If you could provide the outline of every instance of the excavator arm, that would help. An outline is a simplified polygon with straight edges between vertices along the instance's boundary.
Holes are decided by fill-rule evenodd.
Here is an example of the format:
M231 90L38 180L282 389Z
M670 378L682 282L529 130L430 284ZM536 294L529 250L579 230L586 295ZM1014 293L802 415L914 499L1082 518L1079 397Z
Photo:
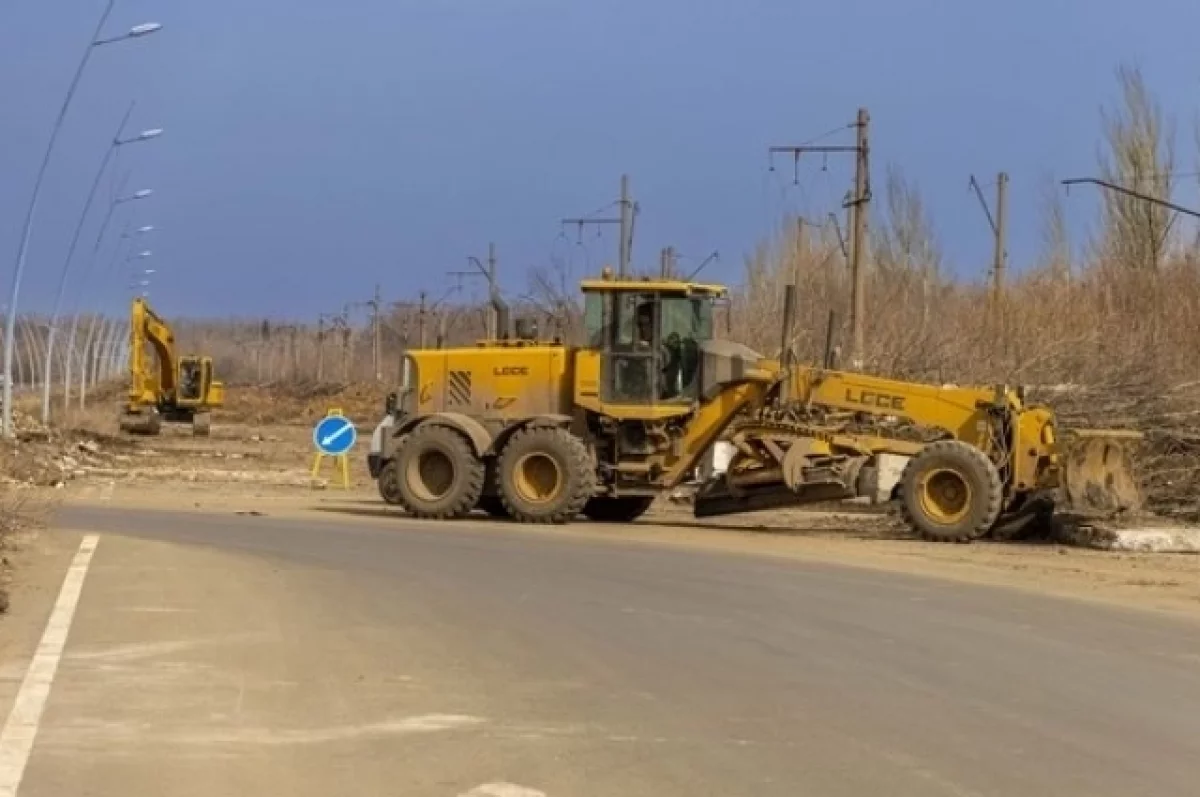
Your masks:
M173 330L148 305L142 297L133 299L131 307L130 358L130 375L131 379L130 402L136 406L155 406L174 394L176 386L177 364ZM151 364L148 349L152 349L155 355L156 363Z

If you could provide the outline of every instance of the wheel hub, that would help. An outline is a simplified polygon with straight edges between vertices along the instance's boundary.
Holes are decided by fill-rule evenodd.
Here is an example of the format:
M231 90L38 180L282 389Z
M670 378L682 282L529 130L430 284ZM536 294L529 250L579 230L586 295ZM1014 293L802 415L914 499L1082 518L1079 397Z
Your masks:
M928 517L936 522L949 525L961 521L969 512L971 500L971 486L961 474L954 470L941 469L930 472L921 482L921 505Z
M423 500L435 501L447 494L453 486L455 475L454 464L446 454L439 450L428 450L415 457L409 465L407 476L408 483L413 492Z
M543 453L531 453L525 455L518 461L515 471L515 485L521 498L531 503L545 503L556 498L561 490L563 479L558 463L551 457Z

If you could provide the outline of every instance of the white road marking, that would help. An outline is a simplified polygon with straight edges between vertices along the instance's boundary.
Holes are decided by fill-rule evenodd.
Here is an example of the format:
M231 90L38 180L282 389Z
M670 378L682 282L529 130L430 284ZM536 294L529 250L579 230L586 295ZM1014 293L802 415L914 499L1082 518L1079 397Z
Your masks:
M84 744L100 743L105 752L112 753L122 746L134 746L144 754L153 745L163 746L175 752L188 747L234 747L242 750L251 745L267 747L294 747L464 730L480 726L488 721L484 718L465 715L428 714L401 718L368 724L312 728L284 729L276 727L249 727L241 725L237 717L233 717L231 727L205 729L192 732L173 733L141 722L125 723L107 721L67 720L56 724L52 738L46 741L47 749L53 745L73 750Z
M460 797L547 797L546 792L506 782L496 782L483 784L457 796Z
M20 687L10 714L0 734L0 797L16 797L37 733L41 717L47 701L81 594L85 578L99 539L96 534L84 537L67 573L43 635Z

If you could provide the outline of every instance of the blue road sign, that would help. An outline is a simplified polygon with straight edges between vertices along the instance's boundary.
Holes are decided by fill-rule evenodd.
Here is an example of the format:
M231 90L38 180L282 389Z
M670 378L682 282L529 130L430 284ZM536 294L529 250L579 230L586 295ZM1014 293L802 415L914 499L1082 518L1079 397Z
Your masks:
M321 453L333 456L346 454L353 446L356 441L357 435L355 427L349 419L341 416L330 416L321 420L314 429L313 436L314 444Z

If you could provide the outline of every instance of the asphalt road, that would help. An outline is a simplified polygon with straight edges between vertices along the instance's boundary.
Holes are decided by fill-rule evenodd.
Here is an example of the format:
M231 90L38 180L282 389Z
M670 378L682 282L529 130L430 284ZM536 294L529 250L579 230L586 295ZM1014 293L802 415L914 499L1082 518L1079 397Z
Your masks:
M1182 620L1011 591L835 566L533 533L502 524L362 523L325 515L302 520L70 508L60 518L62 527L103 532L21 795L321 794L458 795L688 795L1055 795L1196 795L1200 785L1200 626Z

